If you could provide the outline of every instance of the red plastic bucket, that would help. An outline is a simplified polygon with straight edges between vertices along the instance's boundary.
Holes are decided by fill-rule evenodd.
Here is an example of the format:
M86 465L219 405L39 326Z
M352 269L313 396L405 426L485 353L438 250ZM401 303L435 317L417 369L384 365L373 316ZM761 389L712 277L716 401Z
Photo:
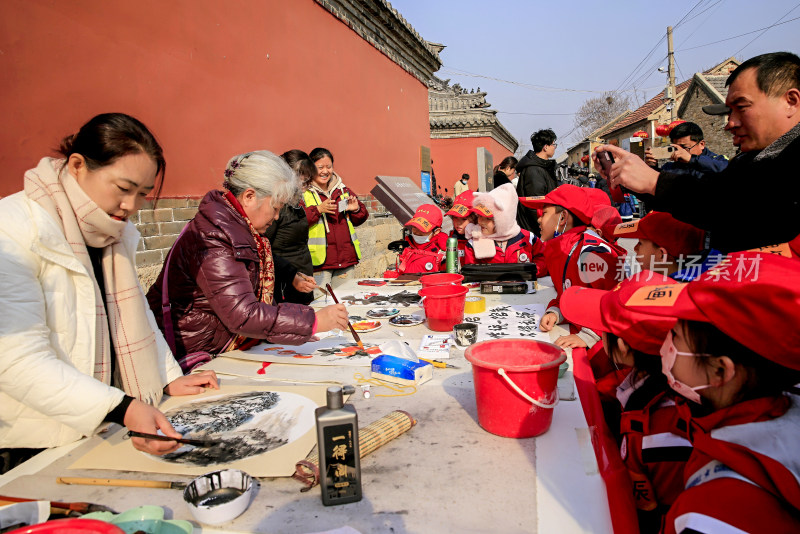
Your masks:
M425 312L429 329L436 331L451 331L455 325L463 322L466 296L469 288L459 285L443 285L439 286L425 287L417 292L423 298L422 302Z
M566 355L562 349L550 343L527 339L499 339L479 342L466 349L465 358L472 363L479 425L489 432L503 437L524 438L540 435L548 430L552 420L553 409L558 400L557 383L559 365L566 360Z
M422 276L419 280L423 288L442 285L460 285L464 278L463 275L456 273L436 273Z
M94 519L74 518L47 521L36 525L28 526L9 531L9 534L124 534L124 530L108 522Z

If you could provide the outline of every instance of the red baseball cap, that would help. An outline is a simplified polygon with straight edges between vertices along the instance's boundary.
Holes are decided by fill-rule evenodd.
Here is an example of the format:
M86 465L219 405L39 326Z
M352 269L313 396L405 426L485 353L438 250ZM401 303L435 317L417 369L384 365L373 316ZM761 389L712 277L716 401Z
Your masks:
M602 237L609 242L616 242L615 231L616 227L623 221L617 209L609 205L596 205L590 225L602 231Z
M647 285L620 292L620 300L628 309L652 315L673 317L686 320L708 322L733 339L765 358L785 367L800 371L800 320L797 315L800 310L800 262L774 254L762 254L747 251L728 255L722 262L687 284L671 285Z
M750 252L754 252L776 254L790 258L800 258L800 234L792 240L788 242L759 247L754 249L749 249Z
M520 203L527 207L534 209L538 209L543 208L548 205L558 205L568 210L578 217L583 223L587 225L591 224L591 219L594 212L595 199L590 196L587 192L590 188L583 188L570 184L563 184L544 196L534 197L519 197Z
M560 311L569 322L600 332L609 332L618 336L635 349L647 354L658 355L665 338L678 320L674 318L654 316L625 308L622 298L634 290L649 285L658 284L668 286L679 283L663 275L648 271L642 271L636 276L622 281L614 289L609 291L576 286L569 287L563 294L560 301Z
M463 218L467 218L472 208L473 195L473 191L468 190L463 192L455 198L453 205L450 210L445 213L445 215Z
M618 225L613 233L615 238L643 238L653 241L656 245L664 248L671 257L677 258L701 251L704 247L704 231L674 218L669 213L653 211L637 221L626 222Z
M421 231L426 233L430 232L436 228L441 227L443 220L442 212L438 207L432 204L423 204L417 208L414 215L405 225L417 228Z
M592 202L595 206L612 206L611 201L609 196L602 189L596 188L581 188L586 189L586 193L590 198Z
M481 205L471 207L471 213L475 213L479 216L490 218L495 218L493 213L488 207Z

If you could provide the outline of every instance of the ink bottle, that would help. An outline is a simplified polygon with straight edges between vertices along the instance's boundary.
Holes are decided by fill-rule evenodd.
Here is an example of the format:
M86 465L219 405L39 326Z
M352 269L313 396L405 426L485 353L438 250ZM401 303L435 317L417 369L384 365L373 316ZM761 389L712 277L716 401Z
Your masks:
M355 390L353 386L332 386L327 388L327 406L316 408L315 415L317 432L320 482L323 504L328 506L360 501L362 497L360 465L360 453L358 439L358 420L355 408L349 404L343 404L343 394L353 394Z

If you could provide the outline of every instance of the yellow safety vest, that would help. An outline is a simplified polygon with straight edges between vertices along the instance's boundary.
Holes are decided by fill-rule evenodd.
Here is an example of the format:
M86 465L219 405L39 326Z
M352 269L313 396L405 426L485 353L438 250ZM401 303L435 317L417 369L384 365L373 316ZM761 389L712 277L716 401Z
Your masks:
M309 232L308 245L314 268L324 264L326 258L327 240L325 226L323 219L324 215L321 214L319 220L314 224L309 226ZM304 199L306 206L317 206L321 204L321 199L316 191L310 190L304 191ZM360 244L348 214L345 217L347 222L352 242L359 260L361 259Z

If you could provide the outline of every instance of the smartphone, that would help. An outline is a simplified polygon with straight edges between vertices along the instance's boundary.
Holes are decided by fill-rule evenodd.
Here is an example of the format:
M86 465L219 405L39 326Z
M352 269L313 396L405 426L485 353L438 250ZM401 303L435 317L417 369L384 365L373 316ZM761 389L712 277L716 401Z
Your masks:
M605 151L602 151L597 153L598 160L606 176L610 176L611 166L613 165L614 161L613 155L609 152Z
M602 151L597 153L598 160L606 176L610 178L611 165L612 166L614 162L613 155L607 151ZM611 187L610 189L612 196L612 200L615 202L624 202L624 194L629 193L627 188L621 186L619 187Z
M670 155L677 149L672 145L664 147L655 147L651 148L651 152L654 158L659 159L668 159L672 156Z

